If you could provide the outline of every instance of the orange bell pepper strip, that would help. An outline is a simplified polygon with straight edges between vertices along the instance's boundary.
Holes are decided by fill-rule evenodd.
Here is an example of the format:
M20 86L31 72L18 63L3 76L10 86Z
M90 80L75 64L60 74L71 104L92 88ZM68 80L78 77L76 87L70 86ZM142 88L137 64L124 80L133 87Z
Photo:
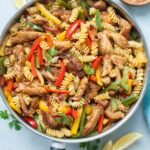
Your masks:
M88 36L85 41L85 42L88 46L89 50L90 48L91 50L92 42Z
M60 94L69 94L71 92L64 90L58 90L56 89L54 90L47 87L44 88L48 91L48 92Z
M100 117L98 123L98 133L101 133L102 131L103 125L104 115L100 115Z
M71 115L74 117L72 118L77 118L78 114L78 111L72 108L71 111Z
M13 80L9 80L7 83L6 88L7 92L11 93L11 92L13 88Z
M0 85L3 86L4 86L5 82L5 78L6 77L2 76L0 78Z
M100 62L101 62L102 58L102 56L99 56L93 61L92 66L94 69L95 70L97 70L98 67Z
M93 81L96 81L96 76L94 75L90 75L89 79Z
M93 32L89 29L88 30L88 35L92 42L93 41L95 40L95 36Z
M50 47L53 47L53 42L50 36L51 35L45 34L45 36L48 42Z
M35 55L33 55L31 59L31 65L32 73L34 77L37 77L36 67L35 62Z
M42 50L39 46L38 49L38 60L40 65L43 65L43 57Z
M62 61L61 68L60 72L56 80L55 84L56 86L60 86L64 78L66 70L66 66L64 61Z
M35 51L38 47L41 41L43 41L43 39L44 38L40 37L39 38L35 40L32 46L28 56L28 60L31 61L32 56L33 56Z

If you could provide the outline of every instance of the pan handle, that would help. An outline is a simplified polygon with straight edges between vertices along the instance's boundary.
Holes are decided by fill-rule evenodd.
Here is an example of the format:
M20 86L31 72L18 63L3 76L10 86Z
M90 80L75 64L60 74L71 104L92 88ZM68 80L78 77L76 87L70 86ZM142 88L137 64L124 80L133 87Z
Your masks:
M52 143L50 149L51 150L66 150L66 144L65 143L53 142Z

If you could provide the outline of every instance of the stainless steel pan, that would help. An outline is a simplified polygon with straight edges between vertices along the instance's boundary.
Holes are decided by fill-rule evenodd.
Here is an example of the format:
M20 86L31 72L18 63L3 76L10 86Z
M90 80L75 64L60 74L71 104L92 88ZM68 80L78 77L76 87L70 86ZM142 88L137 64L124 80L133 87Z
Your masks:
M115 7L120 13L123 16L136 28L140 35L143 40L144 45L148 61L146 68L145 75L144 86L139 98L139 99L132 107L128 113L125 117L125 118L116 123L112 125L109 129L102 133L94 136L88 137L83 137L79 139L64 139L66 138L61 139L49 136L38 131L34 129L25 122L23 121L21 117L12 110L7 102L7 101L3 94L2 89L0 89L0 93L3 100L9 110L24 126L34 133L38 135L48 139L59 143L58 145L57 143L53 144L53 147L57 147L59 149L65 149L65 146L59 144L61 143L78 143L90 141L102 138L103 137L110 134L116 130L120 127L126 122L128 121L128 120L138 108L139 104L140 105L143 98L144 94L146 90L147 82L148 78L148 74L149 68L148 69L149 64L148 53L148 49L146 44L145 39L142 32L137 24L134 20L131 15L115 2L108 0L104 0L107 2L111 5ZM0 44L7 33L9 29L15 21L22 13L25 9L26 8L34 4L34 1L32 1L28 3L23 7L17 11L9 21L6 26L5 26L1 35L1 39Z

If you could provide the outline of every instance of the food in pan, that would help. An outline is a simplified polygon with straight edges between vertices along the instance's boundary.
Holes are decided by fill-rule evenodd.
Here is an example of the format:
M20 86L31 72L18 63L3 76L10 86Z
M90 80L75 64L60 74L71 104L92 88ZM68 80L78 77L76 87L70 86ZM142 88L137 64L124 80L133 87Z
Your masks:
M17 113L28 123L34 128L45 134L59 138L77 138L89 136L95 132L99 134L106 128L116 122L124 118L133 104L137 101L143 86L145 67L147 61L142 41L139 36L135 28L114 8L101 0L97 1L87 0L73 0L69 1L59 0L54 1L49 1L45 3L37 2L32 6L26 9L11 27L4 40L0 49L0 67L1 83L4 94L11 108Z

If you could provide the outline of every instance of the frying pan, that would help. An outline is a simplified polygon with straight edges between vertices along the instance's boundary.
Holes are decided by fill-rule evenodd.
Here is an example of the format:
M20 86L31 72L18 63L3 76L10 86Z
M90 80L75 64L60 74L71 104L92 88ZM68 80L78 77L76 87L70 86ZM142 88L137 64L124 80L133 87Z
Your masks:
M53 141L52 145L51 146L51 150L65 150L65 143L78 143L92 141L106 136L112 133L119 128L126 122L128 121L128 120L134 113L138 108L141 103L142 100L146 89L148 77L149 67L148 69L149 64L148 53L148 49L142 32L137 24L129 13L123 8L116 3L112 1L108 0L105 0L108 4L114 6L118 12L130 22L137 31L141 37L143 41L146 54L148 61L146 68L145 73L144 85L138 100L131 108L124 118L116 123L112 124L110 128L103 132L103 133L92 136L87 137L83 137L78 139L65 138L61 139L55 137L49 136L34 129L21 118L16 112L11 109L2 91L2 88L0 88L0 93L3 100L9 110L19 121L22 124L28 129L32 132L36 134L52 141ZM30 1L24 6L16 12L6 25L3 30L2 35L1 33L0 44L1 44L8 31L12 25L17 19L24 11L27 7L31 6L35 3L34 1Z

